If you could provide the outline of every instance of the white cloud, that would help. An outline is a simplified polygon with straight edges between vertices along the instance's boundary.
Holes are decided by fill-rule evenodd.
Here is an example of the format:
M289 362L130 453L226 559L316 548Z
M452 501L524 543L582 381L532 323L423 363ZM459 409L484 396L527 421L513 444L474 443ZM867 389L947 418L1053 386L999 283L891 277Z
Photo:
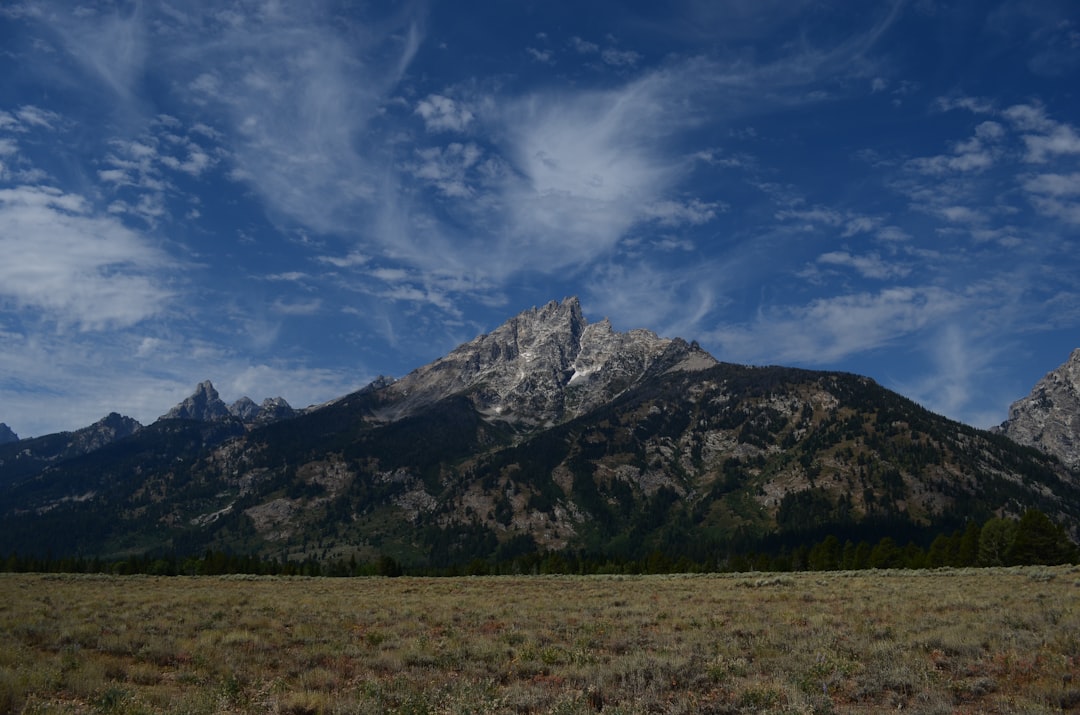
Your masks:
M321 263L326 263L339 268L348 268L367 264L370 260L370 257L360 252L352 252L343 257L331 256L317 256L314 260Z
M273 5L273 11L238 14L233 18L208 8L167 40L171 43L162 57L173 64L168 69L184 99L202 104L215 119L214 129L230 147L231 177L250 186L278 224L320 232L354 234L358 224L372 221L373 199L393 192L397 178L390 169L393 142L383 134L367 131L370 122L393 110L392 93L421 45L423 29L415 20L415 6L389 10L391 14L362 24L314 6L290 3ZM430 98L423 103L433 127L451 128L466 122L465 111Z
M1015 397L1004 390L992 378L993 369L1004 348L999 342L991 341L973 334L959 322L946 322L940 329L933 331L921 341L920 350L929 357L930 367L923 376L903 380L892 387L913 398L934 412L949 415L980 428L989 428L1001 423L1004 416L1000 409L987 409L986 404L1005 404ZM987 393L991 393L993 401L986 401Z
M1052 173L1032 175L1025 177L1022 183L1025 190L1032 193L1057 197L1080 196L1080 171L1069 174Z
M636 65L641 59L641 55L635 51L625 50L619 50L612 48L607 48L602 51L601 58L605 64L618 67L631 67Z
M696 226L711 222L718 214L727 210L727 205L720 202L704 202L698 199L693 199L687 202L664 200L656 202L645 207L643 212L645 218L657 221L660 225L669 226L675 226L686 224Z
M187 174L193 177L197 178L215 163L213 158L199 147L193 144L188 144L188 156L183 161L172 156L163 156L160 161L167 167Z
M542 50L528 46L525 51L536 61L545 64L554 64L554 60L553 53L549 50Z
M1004 110L1004 116L1012 122L1019 130L1026 132L1022 137L1027 149L1025 160L1031 163L1044 163L1059 156L1080 154L1080 136L1072 126L1058 122L1048 117L1043 107L1036 105L1015 105Z
M570 39L570 46L579 53L584 54L593 54L599 52L599 46L592 42L586 41L579 37L575 36Z
M937 211L944 218L951 223L966 224L972 225L986 223L986 216L980 211L966 206L956 205L940 207Z
M281 299L276 299L273 304L273 309L277 314L296 316L307 316L316 314L322 309L322 301L318 299L294 302Z
M1065 125L1058 125L1048 132L1040 135L1025 135L1023 138L1028 150L1026 160L1033 163L1043 163L1060 155L1080 155L1080 137L1072 127Z
M1029 175L1023 178L1022 186L1036 210L1043 214L1073 225L1080 225L1080 172L1065 173L1049 173Z
M41 109L35 106L29 105L20 107L16 112L15 115L24 127L34 127L48 129L54 129L54 124L60 121L60 115L54 112Z
M722 326L708 336L709 341L720 346L718 358L746 362L821 364L835 363L852 355L884 347L961 311L969 302L966 298L937 287L891 287L876 293L859 293L816 299L804 306L784 306L762 310L751 324Z
M466 176L477 164L483 155L482 150L474 143L463 144L455 142L445 147L434 147L415 151L419 161L410 166L413 175L436 186L444 196L458 198L467 198L475 194Z
M913 159L908 162L909 167L923 174L942 175L954 172L981 172L994 165L1001 152L996 144L1004 135L1004 128L994 121L984 121L975 128L974 136L965 141L954 143L952 153Z
M889 278L907 276L911 271L910 266L885 261L879 254L875 253L859 256L843 251L835 251L822 254L817 260L818 264L852 268L864 277L881 280Z
M994 111L993 104L983 99L974 97L965 97L940 97L935 102L936 107L941 111L952 111L958 109L963 109L975 114L986 114Z
M475 118L469 107L462 103L441 95L432 94L418 103L415 112L423 118L427 129L434 132L445 131L464 132Z
M159 273L172 262L140 236L112 218L94 215L83 197L46 187L21 186L0 191L0 254L6 257L0 264L0 295L20 307L39 310L60 325L76 325L85 330L130 326L162 312L172 295L163 285Z
M139 6L129 11L105 12L88 14L73 12L61 5L48 13L48 21L64 49L78 60L79 66L87 73L127 101L133 98L137 83L144 71L148 48L145 14Z

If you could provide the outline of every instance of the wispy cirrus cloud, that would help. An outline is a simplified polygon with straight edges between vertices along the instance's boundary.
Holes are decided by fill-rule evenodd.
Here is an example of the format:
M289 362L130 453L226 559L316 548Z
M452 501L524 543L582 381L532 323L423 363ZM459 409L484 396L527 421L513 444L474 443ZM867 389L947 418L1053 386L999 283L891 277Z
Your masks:
M966 296L934 286L908 287L896 286L873 292L863 292L816 299L805 305L792 305L763 308L751 323L725 325L711 332L707 339L719 346L723 358L749 362L788 362L810 365L819 365L842 360L852 355L885 347L940 321L959 314L972 304Z
M881 255L875 252L864 255L857 255L844 251L833 251L818 256L817 263L823 266L846 267L854 269L859 275L868 278L880 280L907 276L911 271L911 266L900 262L884 260Z

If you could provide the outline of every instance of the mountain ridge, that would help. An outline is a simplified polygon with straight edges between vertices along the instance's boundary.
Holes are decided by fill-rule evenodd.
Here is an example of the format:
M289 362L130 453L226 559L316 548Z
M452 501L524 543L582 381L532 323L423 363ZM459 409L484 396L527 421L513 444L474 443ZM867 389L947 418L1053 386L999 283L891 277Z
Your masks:
M197 385L193 393L161 416L157 420L176 420L219 421L235 418L246 424L253 425L263 424L281 419L287 419L296 413L283 397L267 398L260 404L255 403L250 397L243 396L231 404L226 404L222 399L210 380L205 380Z
M530 309L400 379L380 378L354 393L276 421L242 424L206 380L175 414L89 453L47 462L13 480L0 462L0 541L17 548L115 555L154 548L193 554L211 548L289 559L387 556L414 566L437 567L534 551L583 550L613 559L637 559L655 551L699 561L766 543L785 543L826 535L875 533L904 539L1037 507L1080 538L1080 476L1053 458L1000 436L945 419L859 375L788 368L740 366L719 362L695 344L643 330L616 333L606 319L589 325L574 297ZM234 409L251 411L254 402L238 400ZM197 416L229 414L207 421Z

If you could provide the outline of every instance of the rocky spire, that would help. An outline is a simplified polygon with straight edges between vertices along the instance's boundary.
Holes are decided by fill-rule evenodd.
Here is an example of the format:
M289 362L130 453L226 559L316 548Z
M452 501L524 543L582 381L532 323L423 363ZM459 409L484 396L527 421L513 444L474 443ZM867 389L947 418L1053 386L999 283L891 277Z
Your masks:
M999 430L1017 442L1035 447L1056 456L1073 469L1080 468L1080 347L1071 354L1068 361L1042 378L1035 386L1030 394L1011 405L1008 418L1001 426Z
M220 398L218 393L210 381L206 380L200 383L193 394L177 405L159 419L182 419L208 421L227 419L231 416L228 406Z

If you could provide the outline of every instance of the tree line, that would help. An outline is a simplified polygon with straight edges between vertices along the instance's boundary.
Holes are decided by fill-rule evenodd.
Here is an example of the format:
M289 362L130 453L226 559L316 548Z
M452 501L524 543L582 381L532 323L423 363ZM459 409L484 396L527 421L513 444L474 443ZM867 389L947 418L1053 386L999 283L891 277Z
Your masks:
M577 550L520 553L511 558L474 558L467 562L436 566L403 564L385 554L370 563L353 558L324 561L313 559L283 561L209 549L199 556L179 557L175 554L150 553L111 560L94 557L23 557L14 552L0 562L2 572L103 573L120 575L199 576L232 574L337 577L421 575L446 576L514 574L647 574L709 572L862 570L896 568L909 569L1030 565L1053 565L1080 562L1080 550L1068 537L1067 532L1039 510L1030 509L1018 519L993 517L981 524L970 522L965 528L939 535L925 548L912 540L902 545L889 535L875 542L844 540L831 534L816 542L777 549L713 554L700 561L655 550L639 558L623 558Z

